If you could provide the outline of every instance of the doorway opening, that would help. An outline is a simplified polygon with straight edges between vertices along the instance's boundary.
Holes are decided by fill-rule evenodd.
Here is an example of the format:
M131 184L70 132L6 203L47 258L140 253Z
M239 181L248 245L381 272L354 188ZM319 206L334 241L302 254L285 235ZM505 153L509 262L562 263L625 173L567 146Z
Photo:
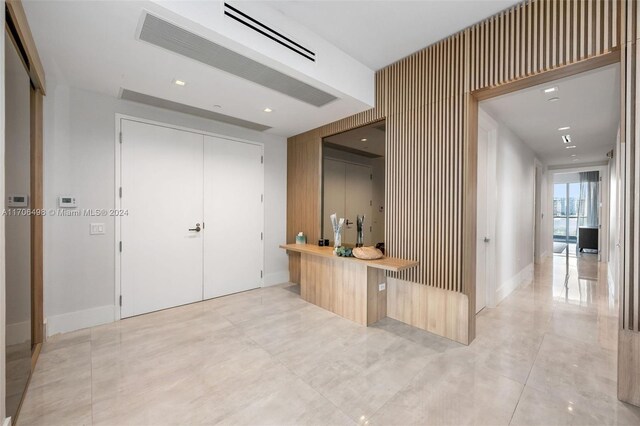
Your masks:
M375 246L384 251L385 219L385 140L386 128L384 120L372 124L323 138L322 227L322 236L323 244L327 239L330 245L336 244L330 215L335 213L338 219L344 218L341 245L348 247L354 247L358 245ZM359 239L359 227L362 233Z
M538 285L543 273L548 275L550 287L539 291L573 303L585 304L595 303L592 297L599 287L608 283L598 263L617 262L613 240L619 240L615 221L619 211L615 194L619 177L615 173L620 117L620 66L616 63L481 101L478 105L478 136L476 292L476 314L486 307L495 308L516 291Z
M600 170L588 170L584 171L562 172L554 174L553 189L553 252L555 256L578 256L584 254L597 255L600 260L600 240L602 195Z

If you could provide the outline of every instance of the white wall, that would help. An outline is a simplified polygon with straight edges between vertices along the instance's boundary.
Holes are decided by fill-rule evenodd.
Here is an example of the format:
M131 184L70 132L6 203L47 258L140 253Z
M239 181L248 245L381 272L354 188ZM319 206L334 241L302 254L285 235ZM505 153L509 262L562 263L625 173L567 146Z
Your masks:
M532 279L534 256L534 227L535 173L536 157L533 151L503 123L492 117L496 124L496 164L497 202L495 209L495 283L488 283L490 290L496 292L489 295L489 304L497 304L519 286ZM543 219L540 227L545 227Z
M609 256L609 262L608 273L611 280L616 284L620 284L620 266L621 262L619 245L622 239L620 225L622 222L621 195L619 191L621 187L619 181L621 178L619 171L620 158L618 158L620 153L620 131L618 128L616 143L613 152L613 158L609 160Z
M44 105L44 208L49 209L56 208L57 196L69 194L76 196L79 208L104 209L114 208L115 166L115 114L120 113L171 124L264 143L265 171L265 286L288 281L288 266L286 254L277 246L285 241L286 213L286 139L165 110L141 105L86 91L59 85L50 87ZM115 251L114 218L105 218L106 235L89 235L89 223L97 221L94 217L48 217L44 221L44 304L48 335L91 326L113 320L115 305L114 277L115 269Z

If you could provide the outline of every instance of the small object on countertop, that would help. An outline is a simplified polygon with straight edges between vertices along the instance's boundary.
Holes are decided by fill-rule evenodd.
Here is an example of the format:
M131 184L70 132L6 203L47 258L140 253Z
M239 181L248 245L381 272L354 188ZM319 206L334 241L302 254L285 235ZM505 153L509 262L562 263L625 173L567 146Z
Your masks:
M319 239L318 242L318 246L323 247L324 245L324 241L323 239Z
M330 242L329 239L324 239L324 246L328 247L330 246Z
M383 253L378 249L374 247L359 247L354 249L353 250L353 256L359 259L366 260L372 260L379 259L383 257Z
M297 236L296 237L296 244L306 244L306 237L303 232L299 232Z
M337 252L337 249L342 245L341 243L342 231L345 220L343 217L338 220L336 212L330 215L330 219L333 227L334 233L334 252Z
M342 246L335 249L335 254L340 257L353 257L353 252L351 248L347 248L347 247Z
M376 244L375 248L379 250L383 253L384 256L385 252L385 246L384 242L380 242Z

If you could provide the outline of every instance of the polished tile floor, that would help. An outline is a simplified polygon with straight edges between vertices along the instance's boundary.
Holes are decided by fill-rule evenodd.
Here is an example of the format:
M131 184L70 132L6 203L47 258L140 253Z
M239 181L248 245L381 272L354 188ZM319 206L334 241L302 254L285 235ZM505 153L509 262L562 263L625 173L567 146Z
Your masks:
M367 329L300 300L296 286L285 285L262 289L150 314L51 338L44 346L17 425L202 425L206 424L303 425L344 425L355 424L424 425L505 424L573 425L640 424L640 409L616 400L617 289L608 286L606 267L588 256L571 259L569 286L565 288L565 259L555 256L536 268L534 281L520 288L494 309L485 309L477 316L478 338L466 347L389 319Z

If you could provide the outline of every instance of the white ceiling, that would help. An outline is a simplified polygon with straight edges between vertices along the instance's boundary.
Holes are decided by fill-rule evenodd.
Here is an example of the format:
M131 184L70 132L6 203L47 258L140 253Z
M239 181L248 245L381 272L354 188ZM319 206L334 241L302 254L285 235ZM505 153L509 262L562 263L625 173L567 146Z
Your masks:
M481 102L480 107L507 126L518 136L548 165L572 165L577 166L581 164L606 161L606 153L615 145L620 118L620 71L618 63L584 73ZM567 133L571 135L572 143L576 149L566 149L561 137ZM543 88L558 86L558 92L548 95L544 93ZM557 128L571 126L570 130L560 132ZM560 98L555 103L547 100L554 96Z
M160 16L166 15L160 6L148 1L44 1L28 0L23 4L50 83L56 83L117 97L123 88L273 127L266 132L284 136L294 135L367 109L367 105L352 98L344 97L318 108L220 70L136 39L137 29L144 9ZM184 80L188 84L183 88L172 83L174 79ZM203 32L202 27L193 23L193 31ZM266 114L263 110L268 107L274 111Z
M122 88L270 126L268 133L290 136L370 108L361 100L344 95L320 109L209 66L135 39L143 9L162 16L169 10L160 6L159 1L97 1L25 0L24 5L49 81L117 97ZM374 70L382 67L515 3L513 0L469 1L284 1L246 2L245 7L263 8L313 35L334 44L337 52L346 52L341 63L344 69L332 69L330 75L348 75L348 67L361 62ZM219 0L199 3L184 1L191 11L201 9L205 21L216 12ZM172 16L190 31L212 34L216 32L182 16ZM175 79L187 81L186 87L179 87L171 82ZM339 90L329 86L320 88L339 95ZM325 54L325 61L341 55ZM264 107L272 108L273 113L264 113ZM349 66L350 57L356 58Z
M378 70L423 48L509 7L520 2L512 0L415 0L411 1L395 0L380 1L362 0L335 1L329 0L274 1L268 0L260 3L269 5L308 28L374 70Z

